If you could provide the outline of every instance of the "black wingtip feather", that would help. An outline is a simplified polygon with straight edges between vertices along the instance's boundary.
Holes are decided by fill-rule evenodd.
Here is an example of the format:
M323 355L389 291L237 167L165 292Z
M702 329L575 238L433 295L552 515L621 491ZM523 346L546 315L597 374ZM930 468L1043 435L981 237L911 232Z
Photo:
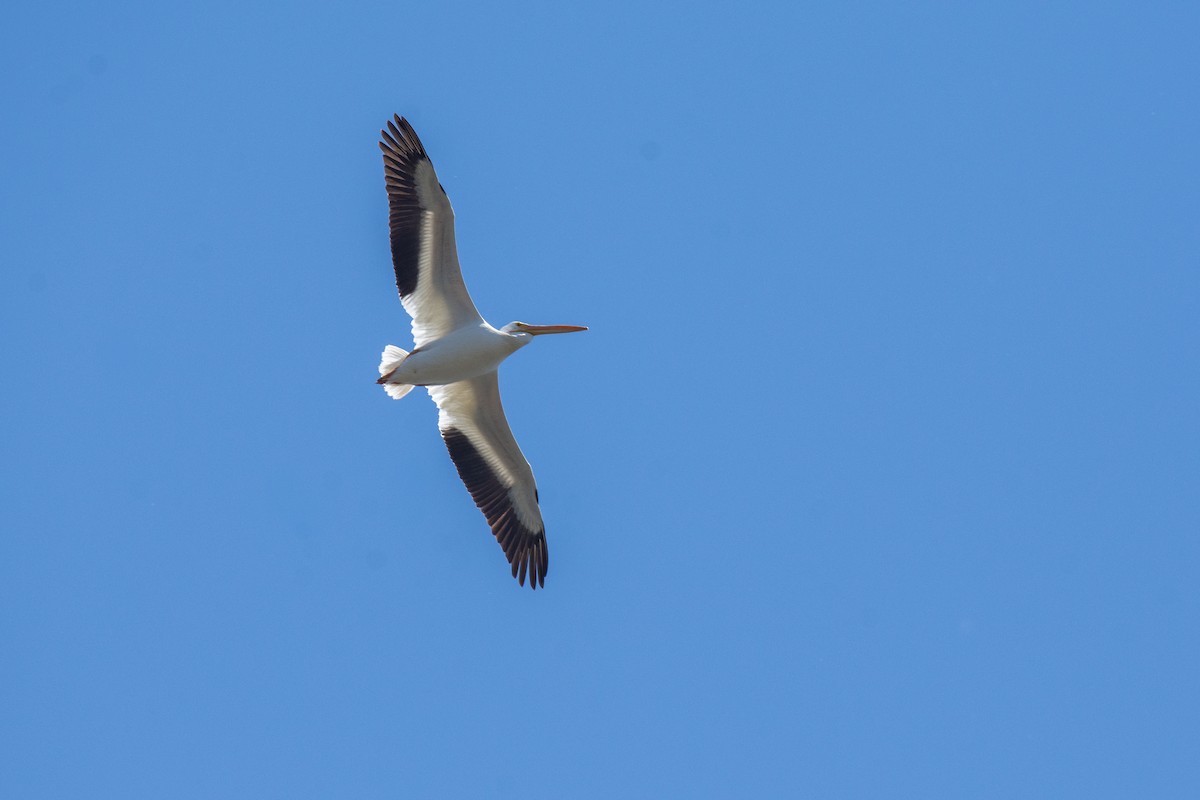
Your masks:
M464 483L487 520L510 565L512 577L523 587L528 576L532 590L543 586L548 567L548 551L543 528L535 531L528 528L520 522L506 488L499 480L466 435L453 427L442 431L447 449Z
M398 291L403 298L416 290L419 268L421 214L423 210L416 190L415 173L420 162L429 160L421 141L407 120L395 114L395 123L388 121L386 130L381 130L379 145L384 157L386 186L389 202L389 224L392 256Z

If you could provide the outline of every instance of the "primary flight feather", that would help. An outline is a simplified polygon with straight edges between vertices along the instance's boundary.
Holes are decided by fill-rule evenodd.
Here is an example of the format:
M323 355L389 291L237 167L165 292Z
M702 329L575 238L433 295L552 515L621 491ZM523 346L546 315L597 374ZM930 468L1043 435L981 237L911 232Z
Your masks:
M459 474L503 550L514 575L523 586L527 575L533 588L543 585L548 566L548 551L533 472L512 435L501 404L497 374L499 364L538 335L588 330L582 326L559 325L539 326L515 321L498 330L482 319L465 287L456 253L453 210L423 146L407 119L397 116L380 132L388 197L392 261L401 302L412 319L413 349L410 353L390 344L383 351L378 382L395 400L403 397L415 386L425 386L439 409L439 429Z

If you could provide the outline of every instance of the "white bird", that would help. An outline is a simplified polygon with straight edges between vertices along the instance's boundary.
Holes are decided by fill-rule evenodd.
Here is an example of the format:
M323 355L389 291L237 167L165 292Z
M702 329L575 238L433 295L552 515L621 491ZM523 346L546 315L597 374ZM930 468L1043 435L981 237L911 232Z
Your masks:
M391 253L400 300L411 317L415 347L410 353L390 344L383 351L378 382L395 400L403 397L415 386L425 386L439 409L439 429L456 468L506 555L514 577L523 585L528 573L533 588L543 585L549 558L534 476L507 423L499 395L497 369L503 360L537 336L588 330L582 326L559 325L539 326L515 321L498 330L482 319L465 287L457 257L452 206L420 141L408 121L398 115L380 132L390 213Z

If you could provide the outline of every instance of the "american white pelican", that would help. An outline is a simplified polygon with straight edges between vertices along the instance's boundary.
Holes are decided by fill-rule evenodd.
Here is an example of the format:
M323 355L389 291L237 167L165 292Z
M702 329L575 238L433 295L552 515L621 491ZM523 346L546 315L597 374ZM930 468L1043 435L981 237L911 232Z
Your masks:
M539 326L515 321L498 330L481 318L466 289L457 259L452 208L421 142L407 121L397 115L380 134L390 214L391 249L397 286L403 306L410 315L415 346L410 353L390 344L383 351L378 382L395 400L403 397L415 386L425 386L439 409L439 429L456 468L506 555L514 575L523 586L528 573L533 588L543 585L548 566L548 553L534 476L507 423L499 395L497 369L503 360L537 336L588 330L582 326L559 325Z

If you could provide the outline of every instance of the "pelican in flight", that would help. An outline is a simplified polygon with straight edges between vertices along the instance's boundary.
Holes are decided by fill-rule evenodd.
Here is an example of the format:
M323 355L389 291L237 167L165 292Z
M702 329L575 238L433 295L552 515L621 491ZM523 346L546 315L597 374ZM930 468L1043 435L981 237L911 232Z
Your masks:
M507 557L513 575L523 587L527 574L532 588L543 585L548 566L548 553L534 476L507 423L499 394L497 370L502 361L540 335L585 331L585 326L510 323L497 330L481 317L465 287L457 257L452 206L418 137L407 120L397 115L380 134L389 204L391 252L400 301L412 319L414 348L411 353L389 344L382 354L378 382L392 398L401 399L415 386L425 386L439 409L439 430L459 474Z

